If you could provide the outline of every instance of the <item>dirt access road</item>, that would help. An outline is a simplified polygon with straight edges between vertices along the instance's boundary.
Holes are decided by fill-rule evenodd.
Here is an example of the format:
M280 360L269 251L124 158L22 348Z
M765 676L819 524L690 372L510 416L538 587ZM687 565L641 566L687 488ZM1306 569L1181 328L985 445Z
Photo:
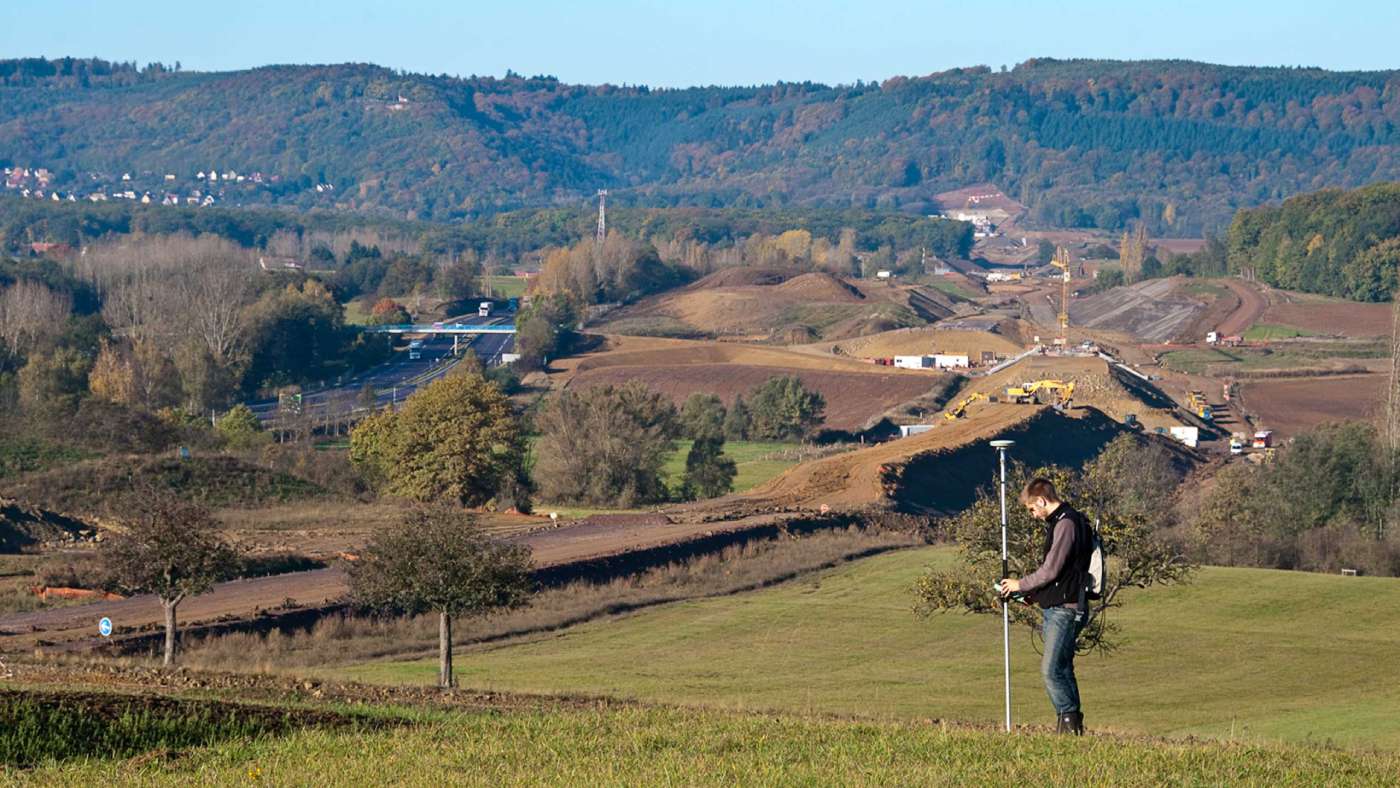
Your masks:
M517 536L509 540L530 546L537 568L554 567L687 541L714 533L743 530L774 519L775 515L762 515L721 522L696 522L674 523L658 513L593 518L557 528ZM296 606L322 606L343 597L348 589L345 571L335 566L323 569L221 583L210 592L181 602L178 613L181 625L257 615L259 610L274 610L293 600ZM119 633L163 624L163 608L155 596L143 595L124 599L37 611L0 618L0 653L25 650L40 644L94 637L99 619L109 617Z
M1214 329L1223 336L1242 336L1264 313L1269 303L1262 293L1251 284L1238 279L1222 279L1223 284L1232 290L1240 298L1240 305Z

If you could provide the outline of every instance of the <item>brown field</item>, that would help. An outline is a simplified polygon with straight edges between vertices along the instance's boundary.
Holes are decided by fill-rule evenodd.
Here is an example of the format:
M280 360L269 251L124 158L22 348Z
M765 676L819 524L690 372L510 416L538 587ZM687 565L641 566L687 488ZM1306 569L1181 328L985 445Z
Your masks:
M1274 429L1286 437L1327 422L1369 419L1374 415L1384 393L1386 382L1386 375L1374 374L1342 377L1303 378L1250 382L1241 386L1240 396L1246 410L1256 415L1260 427Z
M397 521L404 511L404 504L387 501L368 503L332 500L295 503L255 508L225 508L214 512L230 540L252 554L294 552L320 560L328 560L363 548L375 530ZM485 530L497 536L511 536L550 526L550 521L545 517L491 512L478 513L478 521Z
M841 355L859 358L888 357L899 355L932 354L937 352L968 353L975 363L982 351L991 351L1000 356L1015 355L1024 349L1014 341L1002 335L988 331L946 330L933 326L895 330L841 341L836 343L818 343L804 347L830 352L834 350Z
M730 404L736 395L743 395L773 376L794 375L801 379L804 385L821 393L826 401L826 427L845 430L859 429L870 419L900 404L923 395L947 378L942 374L911 372L906 374L869 371L862 372L836 371L736 364L656 364L643 366L610 366L584 371L575 376L571 385L580 386L623 383L632 380L640 380L655 390L669 396L679 404L693 392L714 393Z
M1269 293L1271 303L1264 313L1261 323L1286 325L1323 335L1339 335L1349 337L1374 337L1388 335L1391 331L1392 317L1390 304L1355 302L1272 289Z

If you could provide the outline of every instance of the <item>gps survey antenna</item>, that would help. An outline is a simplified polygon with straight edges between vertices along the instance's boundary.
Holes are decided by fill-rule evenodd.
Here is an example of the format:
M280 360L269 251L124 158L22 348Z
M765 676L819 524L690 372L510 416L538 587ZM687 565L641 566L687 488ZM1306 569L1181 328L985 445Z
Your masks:
M1008 556L1008 523L1006 501L1006 453L1015 441L1003 439L991 441L991 446L997 450L999 455L1000 479L1001 535L1002 556L1001 577L1003 581L1009 576ZM1011 703L1009 641L1009 599L1002 593L1003 633L1004 690L1005 706L1005 727L1007 732L1011 732Z

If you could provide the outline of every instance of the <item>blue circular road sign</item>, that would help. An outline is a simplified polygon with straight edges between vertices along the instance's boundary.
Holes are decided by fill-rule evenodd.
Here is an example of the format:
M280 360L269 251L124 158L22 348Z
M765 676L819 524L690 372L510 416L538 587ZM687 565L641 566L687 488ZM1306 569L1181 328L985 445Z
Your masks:
M110 618L104 617L99 620L98 627L100 635L104 637L108 637L112 634L113 626Z

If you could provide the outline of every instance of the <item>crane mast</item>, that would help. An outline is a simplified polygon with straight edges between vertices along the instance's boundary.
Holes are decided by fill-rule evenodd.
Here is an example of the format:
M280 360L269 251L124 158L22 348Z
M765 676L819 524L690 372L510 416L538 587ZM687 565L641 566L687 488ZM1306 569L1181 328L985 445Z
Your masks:
M1060 330L1060 336L1059 345L1068 346L1068 334L1069 320L1068 309L1069 287L1071 278L1070 267L1070 256L1068 250L1062 246L1058 246L1052 264L1056 268L1061 270L1061 297L1058 318L1058 323Z

